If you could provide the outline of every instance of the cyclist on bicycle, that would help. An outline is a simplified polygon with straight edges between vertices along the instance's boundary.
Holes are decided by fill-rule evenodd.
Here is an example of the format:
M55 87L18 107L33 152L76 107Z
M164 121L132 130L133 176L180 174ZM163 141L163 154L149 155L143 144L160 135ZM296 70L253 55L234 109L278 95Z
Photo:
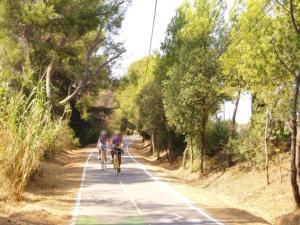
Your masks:
M105 168L107 164L107 149L109 145L108 144L109 138L106 132L107 131L101 131L101 133L98 140L98 146L97 144L98 152L98 160L102 159L101 158L101 154L103 154L105 164Z
M117 155L119 163L119 166L120 166L121 166L121 155L123 151L124 141L123 143L123 138L120 132L119 131L115 131L113 137L111 139L111 145L112 143L111 150L111 154L113 161L114 159L115 154ZM119 171L117 172L120 172L120 167L119 168Z

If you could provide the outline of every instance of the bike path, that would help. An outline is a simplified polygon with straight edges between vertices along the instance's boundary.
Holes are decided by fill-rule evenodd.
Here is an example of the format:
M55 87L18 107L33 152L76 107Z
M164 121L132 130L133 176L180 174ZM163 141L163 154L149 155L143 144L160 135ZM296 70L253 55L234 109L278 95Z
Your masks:
M184 197L167 184L161 181L149 171L145 169L143 165L137 162L126 150L125 154L122 158L122 172L118 176L114 175L113 165L109 164L107 169L101 172L101 166L97 158L97 151L92 152L86 163L81 187L77 197L76 207L74 209L71 225L129 225L133 224L164 225L168 224L177 225L222 225L223 223L219 222L191 204L189 200ZM134 140L134 137L127 137L125 140L125 147ZM109 157L109 163L112 158Z

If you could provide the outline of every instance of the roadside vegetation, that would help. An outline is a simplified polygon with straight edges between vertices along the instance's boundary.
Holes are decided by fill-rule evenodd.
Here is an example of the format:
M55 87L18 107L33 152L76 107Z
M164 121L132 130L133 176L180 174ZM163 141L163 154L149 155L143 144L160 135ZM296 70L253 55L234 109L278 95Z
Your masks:
M0 185L1 192L20 201L25 189L40 171L42 161L66 149L71 149L95 142L100 130L120 128L126 134L138 133L145 139L150 139L150 151L161 162L167 161L171 164L180 160L184 171L201 177L208 176L214 171L223 171L234 166L265 171L265 181L268 186L271 181L271 164L280 164L280 158L290 157L290 180L295 206L300 209L300 129L299 112L300 60L300 0L246 0L236 1L229 13L226 0L202 0L188 1L177 10L176 14L169 24L165 38L157 52L132 64L125 75L119 80L112 78L112 67L126 50L116 39L130 1L116 0L38 0L34 1L20 0L0 0ZM242 95L251 95L252 116L249 123L241 125L236 122L237 115L244 112L239 105ZM222 117L222 105L230 100L234 106L231 118L226 120Z
M211 174L213 168L217 170L224 170L235 165L248 169L253 168L264 169L266 173L266 183L270 184L269 164L275 164L282 155L290 154L291 187L296 207L300 207L299 183L298 176L300 172L300 134L298 117L299 111L299 95L300 69L299 65L300 33L300 1L268 1L264 0L236 1L226 20L226 1L195 0L193 4L187 3L178 9L176 15L170 23L164 40L159 51L132 64L115 95L119 103L119 108L114 115L116 120L126 133L136 130L144 137L151 140L151 150L159 159L162 155L172 163L175 159L182 158L182 167L193 172L198 172L200 177ZM252 103L252 112L251 121L245 125L236 124L237 113L243 113L243 109L238 110L240 98L244 94L251 95ZM222 107L225 101L233 102L234 108L231 119L225 121L222 117ZM214 161L214 167L208 167L207 160Z
M120 43L116 43L113 39L120 27L127 4L123 1L73 0L62 1L58 0L43 1L3 0L0 4L0 144L0 175L1 191L20 200L24 190L35 174L39 172L41 161L65 149L71 149L95 141L100 128L105 125L105 117L110 114L110 110L102 106L99 102L101 91L110 87L112 81L110 77L110 66L125 51Z

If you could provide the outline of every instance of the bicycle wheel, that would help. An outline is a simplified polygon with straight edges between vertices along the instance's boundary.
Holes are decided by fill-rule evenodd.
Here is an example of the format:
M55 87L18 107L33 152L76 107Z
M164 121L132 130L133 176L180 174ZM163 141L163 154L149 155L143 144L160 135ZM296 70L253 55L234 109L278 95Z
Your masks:
M114 163L115 175L118 175L119 173L119 168L120 164L119 166L119 160L117 154L115 154L114 157Z
M104 152L105 151L101 149L100 161L101 165L101 170L103 171L105 169L106 163Z
M103 152L101 154L101 166L102 172L104 170L105 166L105 162Z

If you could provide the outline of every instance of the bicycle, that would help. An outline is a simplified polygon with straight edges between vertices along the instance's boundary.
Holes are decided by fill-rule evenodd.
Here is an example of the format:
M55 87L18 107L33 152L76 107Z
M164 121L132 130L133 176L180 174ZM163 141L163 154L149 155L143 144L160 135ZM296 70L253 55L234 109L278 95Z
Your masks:
M102 148L100 148L101 154L100 160L101 166L101 170L103 171L106 167L106 161L104 155L104 150L107 150L107 148L100 147Z
M101 170L103 171L105 167L105 161L103 152L101 152L101 156L100 160L101 166ZM102 150L101 149L101 151L102 151Z
M116 175L120 174L120 165L119 156L121 156L122 152L122 150L115 150L113 161L115 174Z

